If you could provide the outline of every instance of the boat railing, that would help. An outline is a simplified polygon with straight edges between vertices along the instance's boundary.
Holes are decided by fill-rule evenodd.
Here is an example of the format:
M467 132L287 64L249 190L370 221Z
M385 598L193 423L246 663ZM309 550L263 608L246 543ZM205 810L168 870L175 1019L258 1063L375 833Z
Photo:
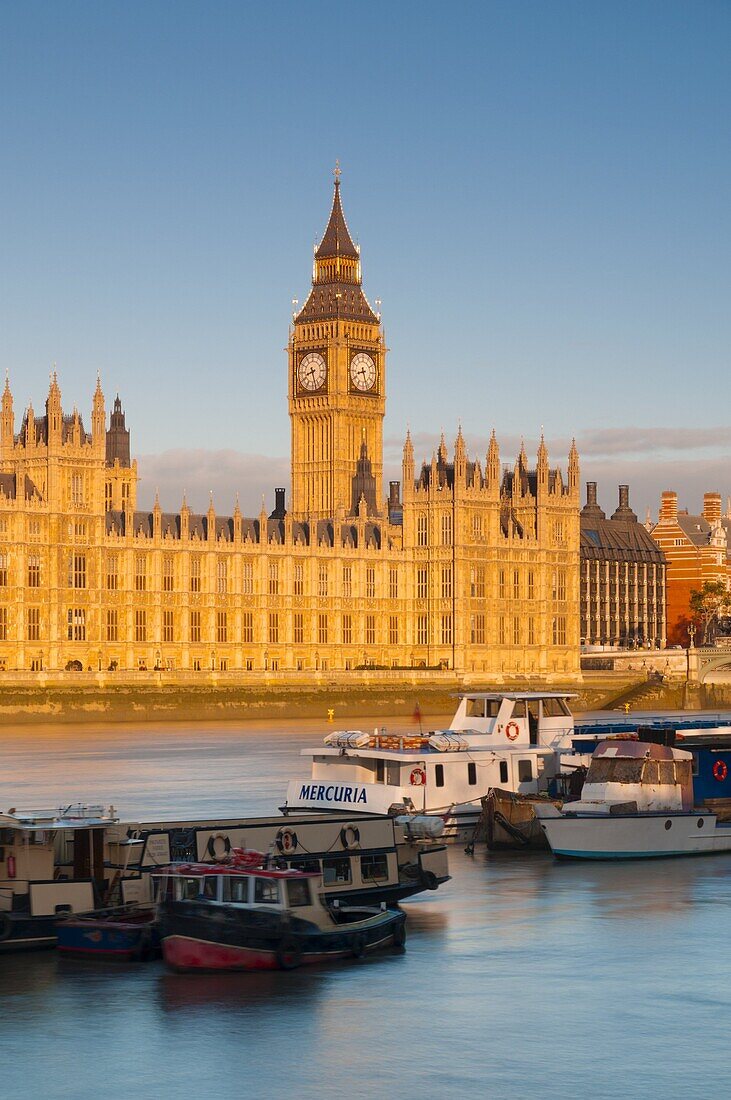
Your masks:
M87 822L116 822L118 818L114 806L106 807L102 805L87 805L79 803L62 807L31 809L14 809L6 811L6 815L15 819L22 825L37 824L42 827L50 828L53 822L62 822L66 823L78 821L82 823Z

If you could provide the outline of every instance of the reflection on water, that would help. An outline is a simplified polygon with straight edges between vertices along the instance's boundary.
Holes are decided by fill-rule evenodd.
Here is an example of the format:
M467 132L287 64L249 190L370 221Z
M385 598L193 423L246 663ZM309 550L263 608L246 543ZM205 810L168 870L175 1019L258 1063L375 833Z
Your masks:
M558 864L546 855L467 856L457 847L451 857L453 881L408 903L407 950L283 974L182 975L167 973L161 963L100 965L44 953L0 957L0 1049L12 1052L0 1065L1 1098L170 1098L202 1094L221 1100L243 1097L443 1096L476 1097L684 1097L718 1092L726 1059L725 1019L730 997L731 856L631 864ZM4 731L0 738L0 806L54 804L82 800L114 802L124 817L235 815L275 810L290 775L300 770L297 750L318 740L323 723L309 722L287 728L281 723L96 729Z

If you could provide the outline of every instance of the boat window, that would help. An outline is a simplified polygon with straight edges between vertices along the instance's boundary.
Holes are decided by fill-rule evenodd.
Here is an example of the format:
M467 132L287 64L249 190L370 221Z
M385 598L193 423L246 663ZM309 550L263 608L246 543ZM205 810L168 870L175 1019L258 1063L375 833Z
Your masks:
M485 715L485 700L481 699L466 699L466 717L472 717L483 718Z
M444 768L442 764L435 764L435 785L438 787L444 787Z
M499 764L500 783L508 783L508 765L507 761L503 760Z
M387 776L386 781L387 785L398 786L400 785L400 763L388 761L386 770Z
M200 891L200 880L197 878L190 878L186 877L178 880L176 884L176 892L178 900L193 900L198 898Z
M558 699L548 698L542 700L543 714L544 717L561 717L571 715L567 705L563 699Z
M525 718L526 708L525 701L519 700L514 702L512 714L512 718Z
M209 875L203 880L202 895L209 900L217 900L218 894L218 877L214 875Z
M325 886L343 884L349 884L351 881L351 872L350 861L348 857L328 857L323 859L322 863L323 873L323 882Z
M643 760L639 759L618 759L600 758L592 761L587 774L585 783L621 783L636 784L641 782L642 778Z
M223 886L223 900L236 903L248 903L248 896L249 878L242 876L238 876L228 875L224 877Z
M658 762L659 776L659 782L662 784L675 784L675 770L673 760Z
M371 882L386 881L388 878L388 863L386 854L378 854L374 855L363 855L361 858L361 877L364 882Z
M486 700L486 717L491 718L497 717L501 704L501 700Z
M473 762L468 762L467 768L468 782L469 785L476 785L477 781L477 773L476 764Z
M376 782L381 783L384 781L385 767L385 761L378 757L375 762L375 778Z
M294 879L287 882L288 903L290 908L308 906L311 904L310 891L310 882L306 879Z
M273 879L256 878L254 881L254 902L261 904L273 904L275 905L279 903L279 884L277 880Z
M8 845L12 845L14 842L14 830L10 829L0 829L0 844Z
M525 782L532 781L533 777L533 769L531 760L518 760L518 782Z
M656 785L660 782L659 778L658 761L652 760L645 760L644 767L642 773L642 781L648 784Z
M288 860L288 866L292 869L308 872L321 873L321 865L319 859L313 858L301 857L299 858L292 858Z

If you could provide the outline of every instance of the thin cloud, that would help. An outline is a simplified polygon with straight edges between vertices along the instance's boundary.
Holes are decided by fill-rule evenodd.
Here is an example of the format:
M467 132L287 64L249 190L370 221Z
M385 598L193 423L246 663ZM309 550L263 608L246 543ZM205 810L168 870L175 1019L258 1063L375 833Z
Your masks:
M138 456L138 469L141 480L138 491L138 507L143 509L152 507L157 489L164 510L178 511L185 493L189 507L195 511L206 511L213 493L214 506L219 514L231 514L238 493L242 513L255 516L261 510L263 493L267 512L274 507L274 488L280 486L289 487L290 467L288 458L249 454L235 450L173 449L154 455Z

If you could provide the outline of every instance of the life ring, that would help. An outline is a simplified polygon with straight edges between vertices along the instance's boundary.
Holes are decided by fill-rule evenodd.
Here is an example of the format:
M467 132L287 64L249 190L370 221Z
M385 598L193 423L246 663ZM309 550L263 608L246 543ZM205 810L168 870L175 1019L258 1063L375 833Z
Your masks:
M285 970L291 970L297 968L300 964L302 960L302 951L298 941L292 935L285 935L278 946L276 952L276 961L280 969Z
M0 912L0 942L7 940L10 936L12 931L12 922L10 917L4 912Z
M728 775L728 766L724 760L719 759L714 763L712 771L714 779L720 782L725 781Z
M341 844L344 849L350 849L359 847L360 843L360 833L358 827L353 825L345 825L340 831L340 838Z
M410 775L410 784L413 786L423 786L426 782L426 773L424 769L417 766L412 769Z
M507 723L505 730L506 736L510 741L515 741L519 735L519 727L515 721L511 721Z
M353 937L351 943L351 952L354 958L362 958L365 953L366 947L366 936L362 933L356 933Z
M219 833L215 835L210 835L207 845L207 852L211 859L219 859L223 857L228 856L231 850L231 844L228 836ZM216 841L223 841L224 850L221 852L216 850Z
M281 829L277 835L275 843L277 850L281 853L288 853L296 850L298 843L297 833L292 830L288 829Z
M16 876L16 862L15 857L11 854L9 854L6 862L8 878L14 879Z

